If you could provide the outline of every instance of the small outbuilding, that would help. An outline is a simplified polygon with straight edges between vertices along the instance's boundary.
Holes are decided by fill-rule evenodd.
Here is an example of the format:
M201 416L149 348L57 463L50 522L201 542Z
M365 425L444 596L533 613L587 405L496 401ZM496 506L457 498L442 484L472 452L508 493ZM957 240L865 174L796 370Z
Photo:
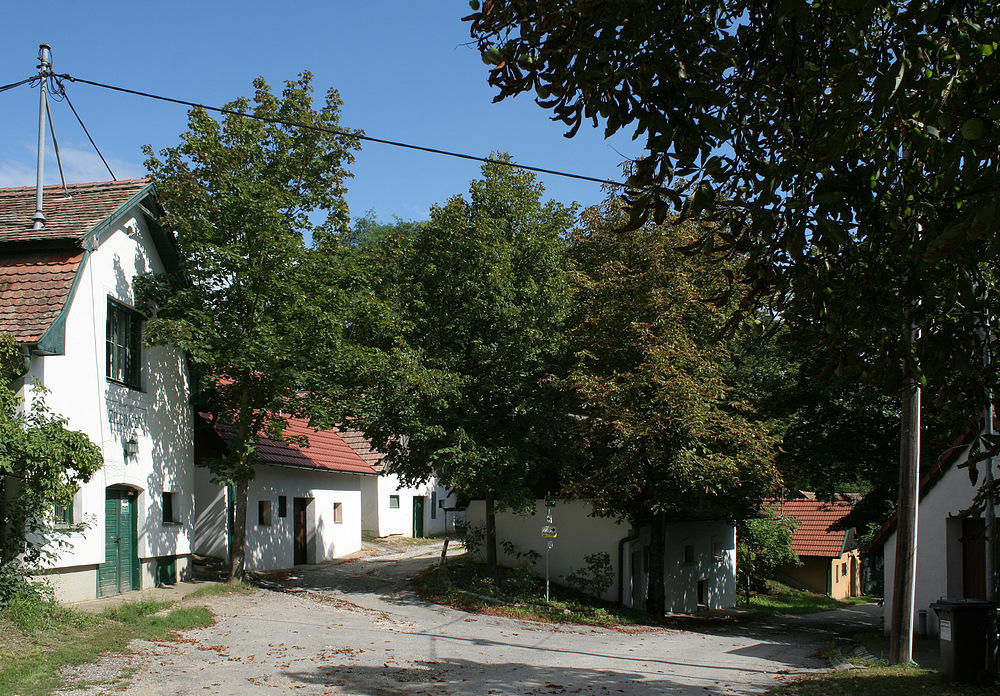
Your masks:
M315 430L302 418L288 418L285 434L287 441L260 436L253 460L256 476L250 483L246 541L246 569L253 571L267 571L323 562L359 551L362 545L362 481L376 477L377 473L334 430ZM229 487L215 484L210 469L198 465L195 472L195 553L228 560L234 521L234 495ZM232 429L224 423L203 420L196 437L196 458L199 463L220 455L233 437ZM295 444L303 437L308 444Z
M853 503L851 498L828 501L818 500L814 494L809 492L800 492L796 497L785 500L770 500L765 503L779 516L794 519L797 524L792 536L792 548L802 562L801 566L786 565L778 572L793 583L835 599L843 599L861 595L861 560L854 529L830 529L853 510Z

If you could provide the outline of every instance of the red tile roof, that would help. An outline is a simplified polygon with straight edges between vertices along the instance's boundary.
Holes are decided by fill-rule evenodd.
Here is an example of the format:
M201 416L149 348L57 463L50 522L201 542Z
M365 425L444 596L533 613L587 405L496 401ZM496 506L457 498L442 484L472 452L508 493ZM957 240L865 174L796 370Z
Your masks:
M35 209L35 187L0 188L0 333L11 333L21 343L37 343L53 323L67 302L83 256L80 243L88 233L146 187L150 181L143 179L117 182L78 184L68 186L69 198L60 186L45 186L43 201L46 223L42 230L32 230L32 215Z
M20 343L37 343L59 314L65 304L83 255L82 249L71 249L46 252L17 252L0 254L0 333L10 333Z
M0 242L29 242L64 240L80 240L95 227L150 184L148 178L113 182L102 182L67 185L68 197L61 186L46 186L43 190L43 211L46 217L45 226L40 230L32 230L32 216L35 210L35 187L0 188Z
M356 453L341 437L336 431L328 430L319 431L308 426L306 419L289 417L284 433L288 439L303 437L308 438L308 446L301 446L295 443L261 436L254 459L255 463L338 472L376 475L376 470ZM224 442L229 442L234 437L232 427L220 421L215 424L215 430Z
M827 502L808 498L802 498L782 501L776 500L767 501L775 506L775 512L782 516L795 518L800 523L793 534L792 548L799 556L838 557L842 554L847 531L827 531L830 526L849 513L852 508L851 503L846 501Z
M385 466L384 459L386 455L372 448L371 443L361 431L350 428L345 431L341 431L340 436L352 449L352 450L376 471L380 472L384 470Z

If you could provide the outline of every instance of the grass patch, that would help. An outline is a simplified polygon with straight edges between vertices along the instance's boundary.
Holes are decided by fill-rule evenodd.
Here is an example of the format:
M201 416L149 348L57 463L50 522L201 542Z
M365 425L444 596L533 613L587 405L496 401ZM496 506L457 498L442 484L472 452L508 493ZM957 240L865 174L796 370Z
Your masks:
M415 579L419 594L427 600L472 612L538 621L607 626L633 626L650 624L647 615L643 612L621 607L584 595L562 586L552 585L550 589L550 600L546 602L544 579L540 579L521 569L508 569L499 586L483 565L473 563L465 556L447 562L447 573L451 583L446 583L441 579L437 566L433 566Z
M779 583L772 583L769 593L752 597L750 607L669 616L659 621L639 610L629 609L582 594L570 588L552 584L549 602L545 601L544 580L533 576L532 568L506 569L499 585L483 565L471 562L468 555L450 559L446 565L449 583L442 580L435 565L415 579L417 590L424 599L470 612L505 616L531 620L609 626L670 626L682 628L708 624L743 623L780 614L817 612L868 602L868 597L844 601L793 589Z
M938 671L915 667L874 666L861 670L840 671L814 675L768 690L768 694L784 696L912 696L916 694L926 694L936 696L981 696L987 694L995 695L997 691L995 686L970 685L944 681Z
M211 625L214 619L206 607L184 606L169 609L171 604L144 598L135 602L126 602L95 615L66 608L54 603L34 600L16 601L0 612L0 696L36 696L50 693L62 683L59 672L62 667L96 661L102 652L123 650L134 639L157 640L169 639L175 631Z
M830 610L870 602L870 598L865 597L853 598L845 600L836 600L824 595L795 589L775 581L769 581L769 593L763 594L759 593L751 597L749 606L750 612L747 618L760 618L782 614L811 613Z

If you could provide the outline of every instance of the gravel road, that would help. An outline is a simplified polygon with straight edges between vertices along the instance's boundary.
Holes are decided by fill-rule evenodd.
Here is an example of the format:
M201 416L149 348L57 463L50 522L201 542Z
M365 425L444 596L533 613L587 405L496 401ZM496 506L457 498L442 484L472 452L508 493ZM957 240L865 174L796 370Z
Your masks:
M100 664L77 669L75 678L96 685L62 692L74 696L120 693L156 696L191 694L301 694L333 696L433 695L484 696L553 694L614 695L758 694L790 676L827 667L815 656L818 646L842 630L858 631L877 625L877 608L866 607L803 617L784 617L749 628L612 630L570 625L551 625L466 613L424 602L408 588L407 579L440 556L440 544L339 563L297 568L274 588L247 595L206 598L217 619L215 626L186 632L176 641L159 643L135 642L129 655L107 655Z

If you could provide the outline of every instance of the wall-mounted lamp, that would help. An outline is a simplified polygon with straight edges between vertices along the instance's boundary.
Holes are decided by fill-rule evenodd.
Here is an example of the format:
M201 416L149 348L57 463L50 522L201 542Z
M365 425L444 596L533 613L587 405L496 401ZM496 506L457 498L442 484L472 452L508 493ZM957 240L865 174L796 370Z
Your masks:
M126 459L132 458L136 456L138 452L138 443L135 436L131 436L124 444L123 446Z

